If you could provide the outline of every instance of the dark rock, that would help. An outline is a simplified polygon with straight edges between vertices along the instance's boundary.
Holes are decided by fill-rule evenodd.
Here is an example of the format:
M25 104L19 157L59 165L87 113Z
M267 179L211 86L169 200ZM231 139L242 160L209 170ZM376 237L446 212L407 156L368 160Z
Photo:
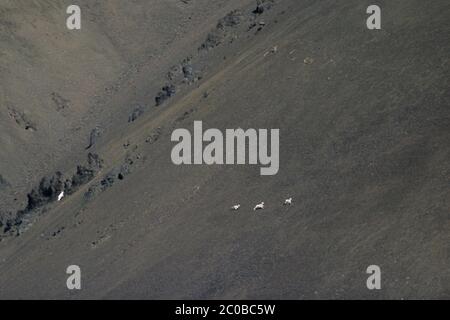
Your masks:
M101 184L108 187L112 186L112 184L117 180L115 179L123 180L127 175L131 173L131 169L129 163L125 163L120 166L115 168L107 174L105 178L102 180Z
M187 111L186 111L180 116L176 119L176 122L180 122L188 118L195 110L192 108Z
M188 83L190 84L195 82L201 79L201 72L199 71L194 70L194 69L193 65L189 62L185 62L182 69L184 79L183 81Z
M176 89L174 85L173 84L169 84L169 85L164 86L155 98L156 107L157 106L158 106L165 102L168 99L176 94Z
M131 122L133 122L141 116L144 112L144 108L142 106L138 105L132 112L129 116L128 120L129 124Z
M146 139L146 143L150 143L151 144L157 141L159 138L162 132L162 129L163 128L159 127L151 133Z
M52 201L56 200L58 195L64 188L63 176L62 176L61 172L56 172L53 176L49 177L44 177L40 182L38 188L34 188L27 196L28 202L26 209L28 212L38 207L40 207Z
M88 165L91 169L98 170L102 168L103 164L103 160L100 158L98 154L90 153L88 153Z
M182 70L183 72L184 78L190 81L193 81L194 79L194 73L193 68L191 64L186 64L188 65L183 66Z
M79 187L79 186L83 185L93 179L95 175L95 171L94 170L81 165L79 165L76 172L73 176L72 181L72 187L75 188Z
M267 10L271 9L273 5L273 0L258 0L256 1L257 5L253 13L258 15L263 13Z
M257 4L257 6L256 8L253 12L253 13L258 14L262 14L264 11L264 6L261 4Z
M0 174L0 189L6 188L10 186L9 182Z
M175 65L168 71L167 76L168 80L172 81L178 78L182 73L182 67L181 69L180 65Z
M64 183L64 191L68 194L72 194L75 190L73 189L75 189L73 185L72 184L72 180L70 179L66 179Z
M201 45L198 50L208 50L216 47L220 45L230 34L230 29L235 27L239 25L243 20L243 16L242 12L238 10L234 10L229 13L224 17L218 21L215 30L214 30L208 34L206 39Z
M49 177L44 177L41 181L39 185L39 194L46 198L51 199L52 199L56 198L59 192L63 190L62 172L56 172L53 176Z
M11 228L12 214L11 212L0 212L0 234L8 232L10 229Z
M218 21L217 28L220 29L224 29L227 27L234 27L240 24L242 19L242 13L238 10L234 10L227 14L227 15Z
M214 31L208 34L206 39L202 44L199 49L200 50L208 50L216 47L220 45L221 44L224 37L225 36L221 33L217 31Z
M124 177L129 174L131 173L131 166L133 162L128 161L128 162L121 165L120 167L119 174L121 174L123 178Z
M54 91L51 95L51 97L56 106L56 110L59 111L65 109L69 107L70 100L66 99L59 94L55 92Z
M21 112L16 110L12 108L8 108L10 117L21 127L26 130L36 131L37 130L35 125L29 118L26 114L25 112Z
M88 162L87 166L82 165L78 165L76 173L73 176L71 182L71 191L87 183L92 180L95 176L97 171L102 168L103 161L97 154L89 153L88 156Z
M71 179L65 179L60 171L51 176L42 178L37 188L33 188L27 195L28 201L26 208L18 211L13 215L6 219L1 214L0 219L0 231L2 227L4 233L19 235L23 225L26 227L29 223L32 217L34 211L42 207L41 212L45 212L46 210L45 205L56 200L61 191L71 194L76 191L77 188L93 179L97 173L102 167L104 161L96 154L88 153L87 165L79 165L76 172Z
M114 185L117 180L124 180L125 176L131 173L131 164L126 162L120 166L113 169L106 174L99 183L92 185L84 195L86 200L90 200L94 198L98 194L106 190Z
M91 132L89 138L89 144L86 148L86 150L92 147L96 142L101 135L102 132L101 131L100 127L96 126Z
M17 219L13 219L11 220L7 220L5 223L3 230L4 233L7 233L11 231L13 227L13 226L17 226L20 225L20 221L17 221Z
M103 191L112 186L114 183L119 173L116 172L116 170L114 170L109 173L102 179L100 183L102 191Z

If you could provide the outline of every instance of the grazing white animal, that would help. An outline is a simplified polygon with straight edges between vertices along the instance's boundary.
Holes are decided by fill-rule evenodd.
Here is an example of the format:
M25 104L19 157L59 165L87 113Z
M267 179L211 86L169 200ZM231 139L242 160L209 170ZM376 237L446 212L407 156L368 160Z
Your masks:
M260 210L264 209L264 202L261 202L261 203L255 206L253 210L256 211L256 210Z
M64 196L64 191L62 191L58 196L57 201L60 201Z
M231 209L235 211L239 210L240 206L240 204L238 204L231 207Z
M293 197L289 198L284 201L284 205L292 205L292 198Z

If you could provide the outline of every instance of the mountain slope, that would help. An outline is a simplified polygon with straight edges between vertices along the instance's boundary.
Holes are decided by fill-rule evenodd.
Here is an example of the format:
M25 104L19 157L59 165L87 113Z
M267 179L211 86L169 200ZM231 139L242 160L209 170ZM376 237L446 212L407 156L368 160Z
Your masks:
M95 178L59 203L51 203L20 236L6 238L1 244L0 297L5 298L307 298L392 298L449 298L449 191L450 121L448 16L449 8L445 1L411 1L383 2L383 29L370 32L365 26L367 2L353 1L338 4L334 1L287 1L278 1L261 16L252 16L253 2L232 6L243 14L239 24L228 26L220 44L208 50L198 50L201 40L177 56L176 62L191 54L193 66L203 74L197 82L178 86L177 94L160 107L153 107L131 123L124 122L110 129L94 150L105 162ZM204 128L280 128L280 172L274 176L260 176L259 166L175 166L170 159L172 146L170 136L175 128L193 129L193 120L202 120ZM81 266L83 289L75 292L65 289L66 267L72 264ZM383 290L374 292L366 289L366 268L374 263L382 268ZM102 189L102 181L125 164L130 169L125 176ZM149 87L159 88L166 80L137 75ZM212 33L227 11L208 25ZM255 213L251 208L263 200L267 208ZM261 31L250 28L253 22L265 21ZM282 206L284 199L293 196L294 206ZM206 34L193 29L193 38L204 39ZM236 203L243 205L237 213L228 209ZM138 96L151 99L150 93L138 92ZM130 98L124 94L119 102Z

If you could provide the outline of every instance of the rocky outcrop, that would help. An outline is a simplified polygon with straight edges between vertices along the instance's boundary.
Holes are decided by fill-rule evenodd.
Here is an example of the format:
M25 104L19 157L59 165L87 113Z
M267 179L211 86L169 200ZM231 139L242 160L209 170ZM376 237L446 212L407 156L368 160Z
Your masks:
M16 212L17 213L7 215L3 214L0 216L4 217L0 222L0 235L10 234L19 235L22 227L28 223L33 218L33 214L52 202L56 201L59 194L63 191L68 195L73 194L78 188L92 180L96 175L98 171L102 168L103 160L97 154L89 153L86 165L78 165L76 171L70 179L65 179L63 174L59 171L51 175L42 178L37 187L33 188L27 195L27 204L25 208Z

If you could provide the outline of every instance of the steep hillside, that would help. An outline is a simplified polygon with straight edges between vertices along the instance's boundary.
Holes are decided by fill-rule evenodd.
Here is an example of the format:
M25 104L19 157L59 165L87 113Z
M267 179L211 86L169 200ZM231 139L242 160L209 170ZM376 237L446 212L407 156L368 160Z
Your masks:
M0 6L0 37L2 44L0 50L0 133L0 174L12 185L10 189L0 193L0 212L17 210L25 205L27 191L43 177L58 170L67 171L85 160L84 148L89 145L89 137L93 129L98 128L103 136L110 131L121 131L138 103L146 110L154 106L153 98L163 84L167 70L196 48L206 35L206 30L228 12L245 1L228 1L225 5L220 1L193 1L163 0L150 2L145 0L134 1L132 5L120 0L102 1L79 1L78 5L82 8L82 31L69 31L66 27L66 8L72 1L57 1L35 0L31 1L3 0Z
M264 2L264 12L255 11L254 1L154 1L136 1L136 7L116 0L97 6L82 2L89 10L89 31L73 50L66 30L53 31L54 43L40 42L32 55L25 46L33 36L31 29L13 30L10 22L1 34L23 34L24 48L14 41L1 48L1 69L18 75L1 81L4 100L21 87L23 91L1 104L5 130L1 166L6 191L20 188L21 204L6 207L14 217L0 244L0 298L268 298L311 299L450 298L449 245L450 111L448 37L450 8L446 1L379 1L383 11L383 30L368 30L365 23L368 1L308 1L280 0ZM185 128L192 132L195 120L202 120L204 128L280 128L280 171L274 176L261 176L258 165L173 165L171 134L175 128ZM28 110L37 128L22 130L4 116L4 105L20 105L20 101L33 101ZM65 286L67 265L80 265L83 276L83 290L70 292ZM366 267L376 264L382 268L383 290L371 291L366 288ZM49 112L52 91L71 101L68 108ZM103 134L88 151L89 134L97 124ZM38 7L48 19L61 7L48 4ZM40 70L22 81L29 63ZM74 78L64 88L68 60ZM71 191L61 202L54 201L58 190ZM62 172L38 186L40 179L59 170ZM71 52L63 60L52 47ZM266 207L261 211L253 211L253 206L264 200ZM21 175L28 164L33 171L26 179ZM284 199L293 197L293 206L283 206ZM2 14L21 2L9 2ZM230 206L241 203L240 211L230 211ZM86 72L94 75L92 84L86 81ZM42 23L34 8L30 16ZM82 126L77 134L70 131L77 126ZM16 63L22 53L22 66Z

